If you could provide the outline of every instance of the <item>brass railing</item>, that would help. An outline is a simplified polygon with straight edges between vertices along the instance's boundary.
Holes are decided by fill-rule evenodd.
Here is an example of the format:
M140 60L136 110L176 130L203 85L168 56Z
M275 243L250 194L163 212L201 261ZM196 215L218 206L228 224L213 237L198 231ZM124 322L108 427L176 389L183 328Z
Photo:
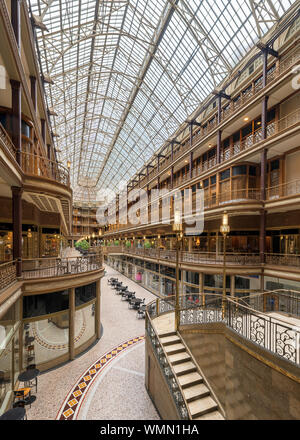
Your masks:
M147 257L159 260L176 261L176 250L170 250L154 248L140 248L121 246L106 246L104 252L108 254L125 253L141 257ZM179 261L182 265L184 263L203 264L223 264L223 253L217 254L214 252L201 252L179 251ZM234 265L259 264L260 258L258 253L238 253L228 252L226 255L226 263Z
M6 131L1 123L0 124L0 139L6 148L12 155L16 160L16 151L15 147Z
M174 151L172 160L170 156L162 160L159 167L159 172L155 168L145 177L141 181L141 186L145 185L158 174L169 167L173 161L180 157L183 157L191 147L193 147L203 139L218 126L216 119L216 111L214 121L205 128L199 129L198 133L193 135L191 146L189 139L182 144L178 150ZM221 123L233 115L248 103L256 96L260 94L263 88L262 86L262 82L258 82L251 90L252 91L240 95L239 99L235 101L233 99L230 105L222 109ZM300 60L300 52L298 48L297 50L283 59L279 59L277 67L268 73L268 78L267 87L280 77L287 73L288 70ZM247 144L247 142L252 143L251 139L244 141L244 145L235 145L235 151L242 151ZM207 163L207 168L201 168L200 173L201 173L213 165ZM222 161L229 159L223 157ZM213 116L213 112L210 117L211 119ZM256 136L260 137L259 132Z
M30 153L24 152L24 150L21 154L21 166L25 174L33 176L38 176L50 179L60 183L64 185L68 186L70 185L69 170L60 164L56 162L51 160L44 156L40 156Z
M286 318L267 314L279 310L276 308L270 308L270 303L265 303L265 298L275 298L278 294L278 305L284 305L287 309L287 304L294 300L293 305L289 304L289 310L293 311L294 316L299 316L299 302L300 292L294 292L293 297L289 293L289 297L286 295L283 303L283 292L273 291L250 295L248 299L250 306L247 303L247 298L238 299L226 297L224 302L222 295L215 294L181 295L179 298L179 331L189 325L197 325L223 322L229 328L244 338L277 356L295 365L300 367L300 328ZM149 320L153 320L159 316L158 310L160 301L167 301L158 299L149 304L147 308ZM176 312L174 303L168 302L173 305L166 313L171 313ZM299 294L295 299L296 293Z
M57 258L46 258L30 260L23 260L23 278L26 279L56 277L83 273L101 269L103 264L102 255L98 253L93 255L91 254L81 257Z
M10 285L17 280L16 271L16 260L15 260L0 264L0 291L5 288L6 288Z
M283 266L300 267L300 254L288 254L272 253L268 253L266 254L265 255L265 262L266 264L270 264L278 266Z
M266 195L268 200L278 199L278 198L290 196L300 194L300 179L298 179L278 185L267 188L267 193Z

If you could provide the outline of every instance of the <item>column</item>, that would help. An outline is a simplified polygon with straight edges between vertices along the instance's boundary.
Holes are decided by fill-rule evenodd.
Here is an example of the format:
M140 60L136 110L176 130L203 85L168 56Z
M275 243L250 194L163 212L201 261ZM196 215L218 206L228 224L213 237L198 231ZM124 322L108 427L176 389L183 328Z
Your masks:
M21 27L20 14L20 0L11 0L11 21L16 40L19 50L20 50Z
M37 90L36 77L32 76L30 76L31 90L31 96L35 112L37 109Z
M22 142L21 133L21 86L20 81L10 80L12 92L12 141L15 147L16 151L16 159L19 164L21 164L21 140Z
M45 119L41 119L41 133L44 144L46 143L46 132Z
M189 170L189 175L190 179L192 179L193 167L193 152L190 152Z
M171 169L171 189L173 189L174 183L174 167L172 164Z
M13 259L17 260L16 267L17 277L22 277L22 196L23 188L19 187L12 187L12 204L13 236Z
M221 139L222 131L220 130L218 130L217 135L217 156L216 160L218 164L219 163L221 162Z
M73 287L69 289L69 357L72 361L75 357L75 348L74 344L75 330L74 332L75 326L75 288Z
M188 239L188 251L191 252L192 252L193 237L191 236L189 236Z
M199 291L201 296L202 294L202 300L200 304L203 305L205 304L204 286L204 274L205 273L201 272L199 274Z
M96 294L95 313L95 328L96 336L99 340L100 339L101 331L101 321L100 317L101 299L101 289L100 285L101 281L100 278L96 283Z

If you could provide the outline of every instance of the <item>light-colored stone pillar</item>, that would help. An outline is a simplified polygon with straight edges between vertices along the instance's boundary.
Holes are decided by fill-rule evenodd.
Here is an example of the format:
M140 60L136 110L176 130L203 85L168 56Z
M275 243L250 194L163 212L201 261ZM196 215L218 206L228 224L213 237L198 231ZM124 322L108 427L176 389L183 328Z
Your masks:
M101 327L100 313L101 303L101 280L99 279L96 283L96 294L95 313L95 328L96 336L99 340L100 339Z
M202 303L200 304L204 305L205 303L205 298L204 293L203 295L204 291L204 276L203 272L200 272L199 275L199 293L202 294L203 294L202 299Z
M192 252L193 248L192 250L193 244L193 238L194 237L190 236L188 238L188 251L191 252Z
M73 360L75 356L74 338L75 332L75 289L74 287L69 289L69 356L70 360Z

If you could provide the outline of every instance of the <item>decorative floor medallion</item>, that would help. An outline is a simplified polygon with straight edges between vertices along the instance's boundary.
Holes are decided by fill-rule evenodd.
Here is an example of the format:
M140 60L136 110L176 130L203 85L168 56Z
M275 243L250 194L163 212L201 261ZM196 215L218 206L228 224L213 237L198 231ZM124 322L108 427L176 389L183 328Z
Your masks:
M77 382L76 384L68 394L59 411L56 417L56 420L72 420L76 419L77 414L84 398L95 379L104 369L108 365L121 353L128 348L144 340L146 336L142 335L131 339L126 342L122 343L110 351L105 354L88 368Z

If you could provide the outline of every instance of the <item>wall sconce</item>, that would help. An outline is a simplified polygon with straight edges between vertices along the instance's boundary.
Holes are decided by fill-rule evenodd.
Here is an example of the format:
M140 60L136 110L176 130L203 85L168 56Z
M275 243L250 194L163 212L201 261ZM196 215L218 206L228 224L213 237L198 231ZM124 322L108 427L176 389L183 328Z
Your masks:
M67 166L70 170L71 164L71 163L68 159L67 164Z
M32 237L31 229L29 228L28 227L27 237L30 238Z

